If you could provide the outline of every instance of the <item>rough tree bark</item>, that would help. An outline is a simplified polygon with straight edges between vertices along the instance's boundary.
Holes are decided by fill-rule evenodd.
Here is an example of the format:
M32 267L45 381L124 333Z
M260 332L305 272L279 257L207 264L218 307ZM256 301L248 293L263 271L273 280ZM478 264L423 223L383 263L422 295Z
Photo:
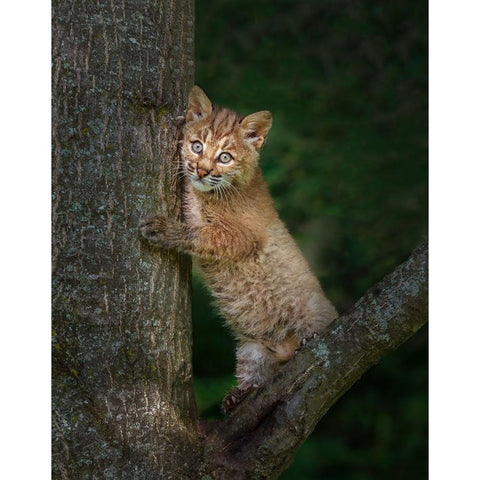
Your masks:
M189 88L193 85L193 0L136 0L81 2L74 0L53 1L52 72L53 113L53 365L53 477L57 479L241 479L275 478L289 465L296 450L327 410L365 370L408 338L426 321L426 244L415 251L408 261L363 297L351 312L341 317L321 337L311 341L265 388L252 393L228 419L201 427L193 397L191 355L190 288L190 259L174 253L150 250L138 241L137 228L139 218L151 210L179 217L181 209L177 173L175 118L183 113Z
M179 185L176 175L176 130L174 118L184 112L188 91L193 83L193 0L158 1L152 0L91 1L54 0L52 21L53 171L53 469L55 478L88 479L187 478L201 457L197 418L192 386L190 300L190 259L172 253L154 252L142 247L136 234L139 217L149 210L180 216Z

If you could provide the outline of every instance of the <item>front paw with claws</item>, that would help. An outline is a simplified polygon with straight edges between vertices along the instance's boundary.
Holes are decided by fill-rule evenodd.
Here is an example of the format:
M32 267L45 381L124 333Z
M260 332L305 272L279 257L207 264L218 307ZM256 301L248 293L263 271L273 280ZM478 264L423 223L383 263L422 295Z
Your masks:
M165 235L167 230L168 224L168 220L164 217L160 215L151 215L144 218L140 221L139 228L141 236L151 243L156 244L165 245Z

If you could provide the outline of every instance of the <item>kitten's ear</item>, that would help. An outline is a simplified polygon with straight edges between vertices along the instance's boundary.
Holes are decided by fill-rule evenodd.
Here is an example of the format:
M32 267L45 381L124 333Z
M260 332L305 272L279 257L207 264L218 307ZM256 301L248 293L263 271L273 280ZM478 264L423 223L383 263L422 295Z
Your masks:
M194 86L190 92L189 97L187 110L186 115L186 122L193 121L206 117L212 113L213 107L211 102L203 90L199 86Z
M252 144L255 148L257 150L263 145L265 141L272 124L272 114L268 111L260 111L244 117L240 123L240 124L244 131L244 137L245 141Z

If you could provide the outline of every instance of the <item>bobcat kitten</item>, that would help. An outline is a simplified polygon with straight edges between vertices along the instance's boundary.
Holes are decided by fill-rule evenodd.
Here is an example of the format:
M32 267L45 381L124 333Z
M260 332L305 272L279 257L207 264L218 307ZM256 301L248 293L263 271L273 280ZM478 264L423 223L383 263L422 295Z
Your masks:
M259 166L259 150L264 143L272 123L272 114L265 110L243 117L225 108L214 106L203 91L196 85L190 92L181 145L182 166L187 179L184 188L184 223L158 215L145 218L140 225L141 234L150 242L166 248L174 248L198 258L200 268L220 310L238 340L236 374L238 385L224 400L224 410L228 411L250 390L264 383L275 371L279 364L291 358L303 339L323 330L337 315L299 249L278 216Z

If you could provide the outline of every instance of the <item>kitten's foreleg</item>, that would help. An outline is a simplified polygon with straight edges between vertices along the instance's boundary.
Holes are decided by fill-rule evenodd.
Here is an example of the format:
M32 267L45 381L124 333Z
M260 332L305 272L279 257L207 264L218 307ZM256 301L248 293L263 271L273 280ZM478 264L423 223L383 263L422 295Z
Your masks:
M188 254L196 255L205 258L229 259L238 260L256 254L261 242L246 229L235 229L226 225L220 226L211 225L199 226L193 226L159 215L151 215L141 220L139 227L141 235L152 244L160 246L167 249L174 248Z
M151 244L160 246L169 249L173 248L192 253L193 241L194 233L188 225L165 217L161 215L153 215L145 217L141 221L139 227L141 235Z

